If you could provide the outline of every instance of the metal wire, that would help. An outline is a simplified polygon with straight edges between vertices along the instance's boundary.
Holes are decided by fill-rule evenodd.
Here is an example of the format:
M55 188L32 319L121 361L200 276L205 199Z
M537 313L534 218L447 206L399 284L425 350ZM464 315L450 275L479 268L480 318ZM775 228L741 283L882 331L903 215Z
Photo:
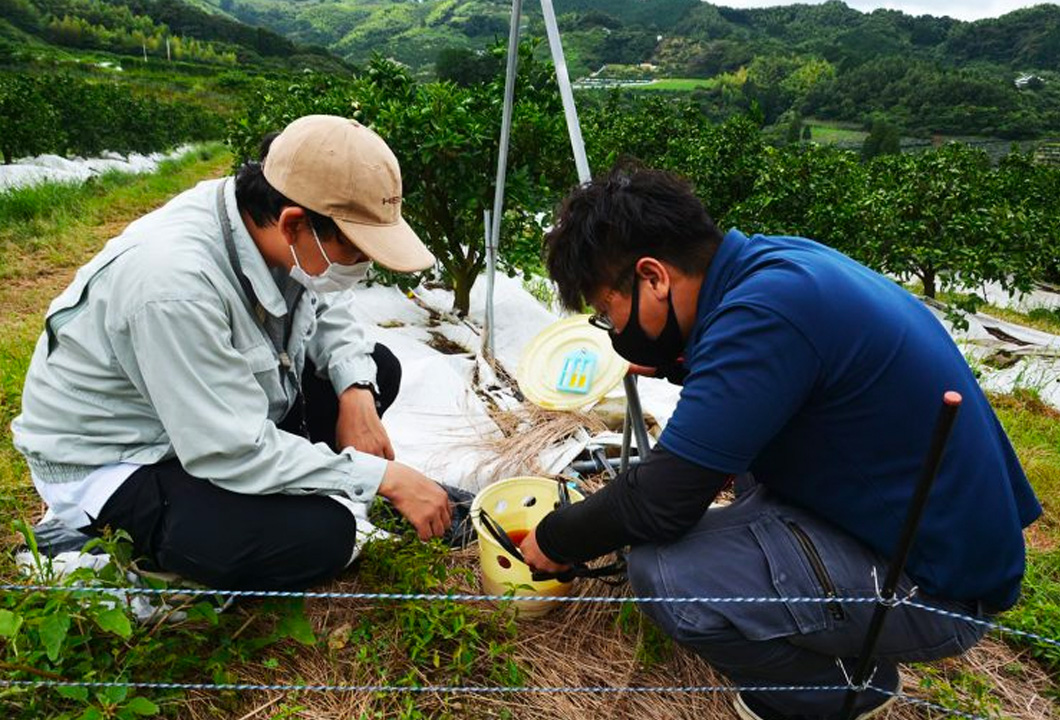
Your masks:
M846 685L838 685L712 686L516 686L509 687L440 685L434 686L362 685L262 684L240 683L173 683L151 682L63 681L43 680L0 680L0 687L55 688L62 687L79 687L91 689L120 688L150 690L161 690L307 692L441 694L486 695L529 694L565 694L569 695L602 694L698 694L746 692L767 693L798 692L804 691L843 692L850 688ZM897 698L902 702L938 711L967 720L991 720L986 717L951 709L935 703L869 685L866 689Z
M906 600L901 603L912 608L926 611L944 616L967 621L993 630L1031 639L1060 648L1060 640L1054 639L1034 633L1013 628L980 618L964 615L910 600Z
M228 691L288 691L361 693L366 692L383 692L425 694L522 694L527 693L550 694L606 694L709 693L753 691L758 692L781 692L812 691L840 692L847 689L847 685L830 685L812 686L790 685L741 687L731 686L545 686L448 686L350 685L208 683L115 682L99 681L63 681L42 679L38 680L0 680L0 686L35 687L82 687L94 689L111 688Z
M110 688L129 688L167 690L323 692L354 693L470 694L495 695L528 693L561 694L695 694L729 692L787 692L804 691L841 692L852 688L849 679L846 685L709 686L544 686L491 687L473 686L317 685L305 684L111 682L102 681L86 682L41 679L27 680L0 679L0 687L52 688L59 687ZM598 602L603 603L810 603L833 602L860 604L881 602L879 597L832 598L810 597L696 597L686 598L587 596L567 597L470 594L371 593L219 590L193 590L174 588L122 588L1 584L1 592L59 592L71 594L117 594L163 596L181 595L258 598L283 598L461 602L466 601L526 601L547 600L572 603ZM981 625L991 629L1016 635L1059 647L1060 641L974 617L934 607L904 597L898 604ZM870 685L863 690L873 690L911 704L969 720L990 720L985 717L950 709L940 705Z
M824 598L815 596L771 597L650 597L624 596L557 596L466 594L315 592L305 591L229 590L131 587L127 588L113 588L93 586L62 586L5 584L0 586L0 592L60 592L74 594L117 594L159 596L186 596L245 598L381 600L388 601L461 602L519 602L550 601L560 603L619 603L656 604L661 603L684 604L704 603L721 604L792 604L823 603L861 604L882 602L880 597ZM897 604L976 624L994 630L1034 640L1051 646L1060 647L1060 641L1028 631L1020 630L987 620L935 607L903 597Z
M526 602L547 600L562 603L681 603L808 603L835 602L864 604L878 602L876 597L844 598L796 597L667 597L605 596L564 596L410 593L360 593L338 592L197 589L179 588L108 587L86 586L12 585L0 585L0 591L87 593L122 593L132 595L151 595L156 596L177 595L185 597L189 595L208 597L330 599L415 601L454 601L465 602L478 601L501 602L505 601Z

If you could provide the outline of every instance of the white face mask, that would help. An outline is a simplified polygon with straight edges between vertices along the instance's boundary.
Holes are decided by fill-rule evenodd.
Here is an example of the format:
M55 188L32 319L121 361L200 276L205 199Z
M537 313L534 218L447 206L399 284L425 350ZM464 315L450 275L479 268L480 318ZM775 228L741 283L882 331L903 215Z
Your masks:
M289 274L291 278L309 290L319 293L329 293L349 289L364 281L371 265L371 261L366 261L350 265L345 265L331 262L324 250L315 229L310 225L317 246L328 265L325 271L319 275L310 275L301 266L293 245L289 246L295 263Z

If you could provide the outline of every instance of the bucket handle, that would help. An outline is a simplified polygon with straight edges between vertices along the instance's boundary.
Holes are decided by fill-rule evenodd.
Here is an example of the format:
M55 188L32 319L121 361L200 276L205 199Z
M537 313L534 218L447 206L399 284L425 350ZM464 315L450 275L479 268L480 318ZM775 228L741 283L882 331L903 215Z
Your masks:
M567 583L578 577L604 578L624 575L626 568L626 563L620 560L601 567L591 568L582 563L574 563L568 569L555 573L533 571L531 575L532 581L537 582L552 580ZM527 564L521 553L499 522L492 518L485 509L479 508L479 520L488 533L498 542L505 551L523 564ZM569 495L565 492L566 486L561 483L560 500L561 506L570 502Z
M479 520L489 533L502 547L507 552L522 563L527 564L521 553L502 526L497 521L492 518L484 508L479 508Z

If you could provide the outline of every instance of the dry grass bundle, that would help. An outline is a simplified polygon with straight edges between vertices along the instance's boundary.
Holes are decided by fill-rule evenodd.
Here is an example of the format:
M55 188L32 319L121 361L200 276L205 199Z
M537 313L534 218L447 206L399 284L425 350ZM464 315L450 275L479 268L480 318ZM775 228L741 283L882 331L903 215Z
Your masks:
M549 411L528 404L511 411L492 410L491 416L504 437L485 438L479 447L488 457L477 470L495 477L505 474L540 475L543 471L539 457L542 452L560 445L569 438L575 437L587 432L591 434L606 430L604 423L595 415L583 413Z

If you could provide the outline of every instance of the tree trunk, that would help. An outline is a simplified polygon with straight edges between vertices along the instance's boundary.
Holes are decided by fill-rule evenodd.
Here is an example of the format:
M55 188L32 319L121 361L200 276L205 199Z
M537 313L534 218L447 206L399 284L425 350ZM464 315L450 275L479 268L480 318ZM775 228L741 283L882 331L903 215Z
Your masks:
M923 287L923 291L925 296L932 299L936 299L936 274L933 268L927 268L922 271L921 276Z
M454 296L454 311L461 317L466 317L469 311L470 301L470 294L474 278L465 272L452 272Z

